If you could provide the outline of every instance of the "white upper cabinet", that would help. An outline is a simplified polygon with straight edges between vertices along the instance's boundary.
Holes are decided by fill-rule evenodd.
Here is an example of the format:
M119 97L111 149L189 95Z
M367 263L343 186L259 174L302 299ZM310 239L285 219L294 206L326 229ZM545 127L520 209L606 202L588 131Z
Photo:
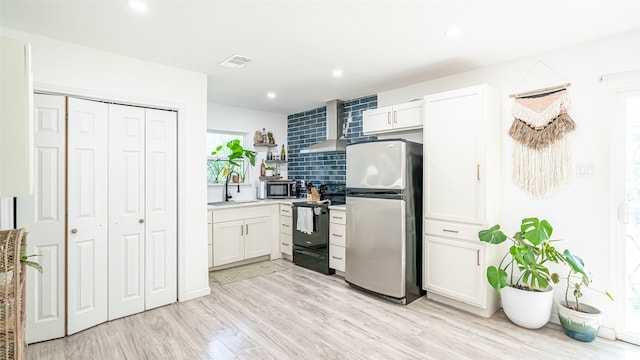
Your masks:
M12 196L31 195L33 191L33 111L32 107L33 97L30 51L30 45L22 41L2 37L0 52L0 101L0 196Z
M363 133L368 135L371 134L380 134L392 132L410 130L422 128L423 124L423 101L419 100L397 105L367 110L363 112Z

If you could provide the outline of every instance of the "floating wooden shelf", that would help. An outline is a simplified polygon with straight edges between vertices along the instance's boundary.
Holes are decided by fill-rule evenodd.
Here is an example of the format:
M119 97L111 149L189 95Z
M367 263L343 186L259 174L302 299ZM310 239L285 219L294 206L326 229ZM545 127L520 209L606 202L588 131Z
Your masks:
M270 163L281 164L285 164L288 162L285 160L265 160L265 163Z
M271 147L275 147L279 146L277 144L263 143L254 143L254 146Z

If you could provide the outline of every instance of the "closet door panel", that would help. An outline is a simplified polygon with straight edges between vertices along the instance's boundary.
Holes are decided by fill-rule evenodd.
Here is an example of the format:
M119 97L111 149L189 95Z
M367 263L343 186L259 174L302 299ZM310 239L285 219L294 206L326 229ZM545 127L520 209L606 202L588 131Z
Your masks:
M176 112L151 109L146 109L146 116L146 247L145 251L146 267L146 298L145 309L150 309L177 301L177 116Z
M68 103L68 161L67 172L68 194L68 233L68 280L67 285L68 299L68 334L72 334L103 322L107 321L107 181L107 136L108 130L107 105L99 102L69 98Z
M58 96L35 94L34 100L34 193L30 196L17 197L16 215L18 228L24 227L28 230L27 253L41 255L34 259L43 267L43 272L39 273L27 267L26 338L28 343L43 341L64 336L65 314L64 304L65 292L64 284L65 208L64 172L65 164L65 96Z
M144 258L145 236L145 192L144 187L145 173L145 108L120 105L109 105L109 264L109 320L144 311Z

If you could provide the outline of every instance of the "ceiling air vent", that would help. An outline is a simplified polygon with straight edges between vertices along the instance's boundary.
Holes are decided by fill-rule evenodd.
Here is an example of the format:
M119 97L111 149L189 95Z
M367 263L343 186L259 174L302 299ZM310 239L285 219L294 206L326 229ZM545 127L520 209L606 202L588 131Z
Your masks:
M234 55L230 57L219 63L219 65L232 68L239 68L243 66L254 59L244 56L240 55Z

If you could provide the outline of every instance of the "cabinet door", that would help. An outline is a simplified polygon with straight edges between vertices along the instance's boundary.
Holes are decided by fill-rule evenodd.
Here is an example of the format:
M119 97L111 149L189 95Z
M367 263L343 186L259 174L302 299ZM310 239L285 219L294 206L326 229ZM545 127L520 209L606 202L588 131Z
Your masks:
M111 164L118 164L109 168L109 258L108 262L109 282L109 321L144 311L144 295L145 203L145 108L120 105L109 105L109 157Z
M465 241L461 241L426 235L425 240L424 288L429 291L484 308L486 307L486 297L482 295L485 288L486 290L484 274L484 250L483 245Z
M40 263L43 269L42 273L27 269L26 334L27 344L65 336L65 197L64 180L65 158L65 96L57 96L36 94L34 107L35 131L34 141L35 159L34 175L35 185L33 195L17 197L16 215L18 228L25 227L29 233L26 253L42 255L35 260Z
M481 170L481 166L484 156L484 139L482 135L484 116L482 87L474 87L425 97L424 107L425 111L424 142L425 160L424 165L425 195L425 217L436 219L482 224L484 217L484 211Z
M208 265L209 267L213 267L213 226L212 228L213 220L213 212L212 210L208 210L208 222L207 226L208 234Z
M424 109L423 108L423 101L420 100L394 106L392 115L393 123L393 128L396 130L418 128L423 126Z
M68 156L67 179L69 192L67 201L68 213L67 264L67 299L68 303L67 336L107 321L108 291L107 284L107 227L108 223L107 214L108 195L107 176L107 159L108 111L107 104L94 101L68 98Z
M245 226L244 221L240 220L230 221L213 224L213 266L218 266L242 260L245 258L244 253L244 238Z
M154 109L145 109L146 140L145 157L145 247L144 262L145 286L145 311L177 301L177 153L177 112Z
M392 106L375 109L367 110L363 114L363 134L376 133L382 131L389 130L393 128L392 119Z
M260 217L245 220L245 235L244 258L248 259L259 256L271 254L271 240L272 226L270 217Z
M32 113L33 97L33 84L31 66L30 45L20 40L0 37L0 72L2 80L0 86L0 196L16 196L31 195L33 191L34 178L33 155L33 117Z

